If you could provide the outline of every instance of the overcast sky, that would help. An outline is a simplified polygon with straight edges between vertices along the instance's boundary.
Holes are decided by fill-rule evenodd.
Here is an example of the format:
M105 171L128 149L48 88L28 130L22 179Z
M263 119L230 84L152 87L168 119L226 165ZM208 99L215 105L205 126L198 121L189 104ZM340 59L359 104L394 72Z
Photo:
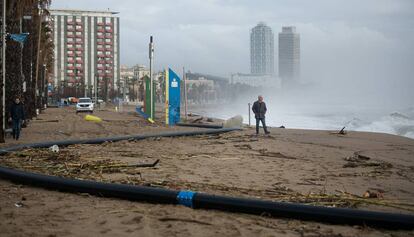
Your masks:
M369 93L389 93L414 101L414 0L254 0L116 0L52 0L52 8L60 8L119 11L121 26L121 63L131 65L139 63L148 65L148 37L153 34L155 41L155 66L159 69L170 66L178 71L184 66L191 71L226 76L236 72L248 73L250 69L249 42L249 30L261 21L271 26L275 35L275 59L277 59L277 35L283 25L294 25L301 37L301 74L305 82L315 82L339 87L353 85L348 88L352 89L359 86Z

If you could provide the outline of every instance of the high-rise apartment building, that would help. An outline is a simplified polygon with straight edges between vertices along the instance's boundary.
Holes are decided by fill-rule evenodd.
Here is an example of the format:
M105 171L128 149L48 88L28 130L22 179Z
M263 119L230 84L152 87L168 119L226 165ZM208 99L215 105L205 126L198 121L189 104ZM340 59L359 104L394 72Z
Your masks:
M258 25L254 27L251 31L250 38L250 46L251 68L251 73L256 74L269 75L274 74L274 35L271 28L263 23L259 23Z
M95 88L95 83L98 82L99 97L106 97L110 92L117 89L120 76L119 38L120 22L116 12L104 11L61 10L50 10L52 18L53 30L53 38L55 47L54 52L54 82L55 86L61 93L67 91L77 94L72 96L92 96Z
M290 26L292 27L282 27L282 31L279 35L279 76L282 81L282 85L289 85L295 83L299 80L300 74L300 35L296 31L296 27Z

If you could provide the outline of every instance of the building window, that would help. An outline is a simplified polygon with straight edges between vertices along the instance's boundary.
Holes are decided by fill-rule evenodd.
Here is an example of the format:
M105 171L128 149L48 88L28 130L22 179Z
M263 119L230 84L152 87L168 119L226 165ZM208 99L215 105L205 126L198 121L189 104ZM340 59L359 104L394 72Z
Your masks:
M98 17L97 19L97 23L103 23L103 21L102 17Z

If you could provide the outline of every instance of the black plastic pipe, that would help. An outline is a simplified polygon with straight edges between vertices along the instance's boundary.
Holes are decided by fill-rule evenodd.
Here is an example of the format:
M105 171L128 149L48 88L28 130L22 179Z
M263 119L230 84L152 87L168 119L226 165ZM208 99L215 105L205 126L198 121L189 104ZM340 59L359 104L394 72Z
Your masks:
M6 179L19 183L27 184L45 188L78 193L87 193L99 196L120 198L124 199L154 203L169 204L179 204L194 208L213 209L234 212L238 212L261 215L265 214L273 216L286 217L305 220L318 221L339 224L365 225L374 226L382 228L401 229L414 229L414 215L397 214L340 208L332 208L291 203L277 202L255 199L212 195L187 191L180 191L149 187L122 184L104 183L92 181L78 180L64 178L44 175L15 170L8 168L0 167L0 177Z
M201 124L193 123L195 124L187 123L183 123L179 122L181 123L176 123L177 126L190 127L207 128L215 129L219 129L223 128L223 125L206 124Z
M88 193L99 196L120 198L154 203L173 204L179 204L195 208L213 209L254 214L263 214L307 220L321 221L340 224L356 224L377 226L383 228L406 229L414 229L414 215L367 211L362 210L339 208L332 208L282 202L277 202L255 199L211 195L189 191L180 191L157 188L119 184L103 183L92 181L76 180L32 173L5 168L0 166L0 177L19 183L23 183L46 188L64 191ZM25 144L2 149L0 151L0 155L13 151L29 148L40 148L49 147L53 145L65 146L77 144L99 144L105 142L113 142L123 140L139 140L154 137L166 137L214 134L233 131L238 129L227 128L209 130L182 132L168 132L156 134L113 137L105 138L72 140Z
M105 142L115 142L123 140L141 140L149 138L158 137L167 137L190 136L216 134L240 130L242 130L238 128L223 128L219 129L213 129L194 131L165 132L156 134L145 134L137 135L121 136L100 138L90 139L83 139L67 140L46 142L22 144L6 148L0 149L0 155L3 155L9 152L30 148L46 148L55 145L62 146L66 146L78 144L101 144Z

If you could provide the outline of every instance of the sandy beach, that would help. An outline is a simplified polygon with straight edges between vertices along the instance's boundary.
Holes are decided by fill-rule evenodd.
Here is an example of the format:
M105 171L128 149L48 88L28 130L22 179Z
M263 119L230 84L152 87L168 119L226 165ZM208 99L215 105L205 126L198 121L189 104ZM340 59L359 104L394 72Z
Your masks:
M11 153L0 158L0 165L35 172L66 177L176 189L186 189L213 194L243 197L252 197L277 201L285 201L318 205L414 214L414 140L398 136L377 133L349 132L343 135L328 131L270 128L271 134L256 136L254 129L246 127L242 130L218 135L208 135L191 137L146 139L138 141L126 141L96 145L77 145L61 148L58 154L45 149L32 149ZM91 196L86 194L73 194L41 189L0 180L0 236L214 236L414 236L414 231L385 230L361 226L333 225L324 223L206 210L195 210L181 206L167 205L158 205ZM120 114L111 107L94 113L103 119L103 123L92 123L83 120L84 114L75 114L73 107L48 109L22 131L22 139L16 142L10 139L0 147L23 143L81 138L89 138L119 135L146 134L167 131L188 131L202 128L176 127L166 128L162 122L151 124L139 117L128 107ZM159 163L153 168L133 167L138 163L152 163L158 159Z

